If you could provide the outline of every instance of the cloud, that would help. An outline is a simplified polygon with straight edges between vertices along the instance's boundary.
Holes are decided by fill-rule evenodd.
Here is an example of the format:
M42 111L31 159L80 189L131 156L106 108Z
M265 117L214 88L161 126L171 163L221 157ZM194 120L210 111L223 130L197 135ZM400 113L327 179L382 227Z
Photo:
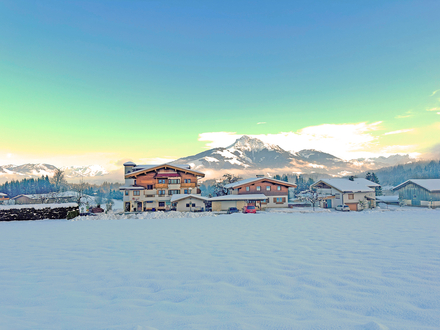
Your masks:
M304 149L316 149L325 151L345 159L349 159L361 157L371 157L372 153L367 150L373 148L377 149L378 139L371 132L378 130L381 122L370 123L362 122L351 124L325 124L307 127L294 132L282 132L275 134L269 134L249 135L268 143L277 145L286 150L297 151ZM226 147L234 143L236 139L240 138L242 135L235 132L209 132L199 134L199 141L207 142L206 148Z
M440 91L440 89L433 91L431 95L429 96L431 97L435 95L436 93Z
M427 111L436 111L440 110L440 108L438 107L434 107L436 108L427 109Z
M399 130L385 133L382 135L390 135L404 133L413 131L415 129L401 129L403 130Z
M145 164L162 164L171 162L177 159L175 158L166 158L156 157L154 158L142 158L138 159L141 161Z
M266 122L258 122L257 125L266 124Z

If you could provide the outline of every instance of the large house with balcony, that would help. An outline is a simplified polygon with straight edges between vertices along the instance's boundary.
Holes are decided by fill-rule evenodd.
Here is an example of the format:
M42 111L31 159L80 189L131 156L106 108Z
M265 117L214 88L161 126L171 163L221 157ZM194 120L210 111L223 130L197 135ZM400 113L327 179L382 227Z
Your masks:
M270 178L265 177L261 175L257 175L257 177L242 180L226 185L225 188L228 189L228 197L212 198L213 210L223 210L233 206L232 201L237 202L237 206L255 205L259 209L283 207L288 207L288 188L296 188L296 185L291 183ZM237 198L233 199L235 195Z
M309 187L318 193L318 198L320 202L320 206L324 208L335 208L339 205L347 205L353 211L359 211L364 209L376 207L375 187L380 187L380 185L363 178L353 178L353 180L340 178L333 178L329 179L322 179L313 184Z
M200 191L198 183L199 178L204 178L205 174L191 169L189 165L174 165L170 164L154 165L137 165L132 162L125 162L124 167L125 185L119 189L123 192L124 211L129 212L139 212L155 210L161 210L180 209L179 202L181 203L190 204L190 208L199 202L201 208L200 198L193 197L190 203L187 200L184 195L200 196ZM173 195L180 195L178 200L172 199Z

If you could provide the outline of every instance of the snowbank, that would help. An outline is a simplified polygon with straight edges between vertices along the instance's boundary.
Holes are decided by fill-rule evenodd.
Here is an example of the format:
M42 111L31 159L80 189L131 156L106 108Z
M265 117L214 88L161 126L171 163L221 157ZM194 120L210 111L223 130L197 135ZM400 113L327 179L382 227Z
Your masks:
M217 215L210 212L196 212L198 213L190 212L180 212L176 211L164 212L160 211L156 212L148 212L128 214L120 213L110 211L106 214L104 213L98 214L95 216L84 216L76 217L70 221L95 220L115 220L138 219L157 219L180 218L191 218L212 217Z
M0 210L21 209L23 209L28 208L33 209L56 208L63 208L77 207L77 203L54 203L50 204L26 204L6 205L0 205Z

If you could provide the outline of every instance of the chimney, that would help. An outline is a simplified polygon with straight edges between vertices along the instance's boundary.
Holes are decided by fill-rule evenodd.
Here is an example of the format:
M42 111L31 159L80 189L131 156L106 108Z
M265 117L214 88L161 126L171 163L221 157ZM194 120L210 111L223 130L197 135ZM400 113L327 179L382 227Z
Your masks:
M264 175L262 174L257 174L256 177L259 178L264 178Z

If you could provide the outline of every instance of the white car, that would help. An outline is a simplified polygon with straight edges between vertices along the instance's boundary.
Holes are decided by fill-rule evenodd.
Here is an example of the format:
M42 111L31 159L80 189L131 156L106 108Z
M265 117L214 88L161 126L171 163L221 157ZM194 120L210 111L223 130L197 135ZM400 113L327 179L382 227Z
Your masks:
M350 210L349 206L344 204L345 205L340 205L336 206L336 210L341 211L350 211Z

